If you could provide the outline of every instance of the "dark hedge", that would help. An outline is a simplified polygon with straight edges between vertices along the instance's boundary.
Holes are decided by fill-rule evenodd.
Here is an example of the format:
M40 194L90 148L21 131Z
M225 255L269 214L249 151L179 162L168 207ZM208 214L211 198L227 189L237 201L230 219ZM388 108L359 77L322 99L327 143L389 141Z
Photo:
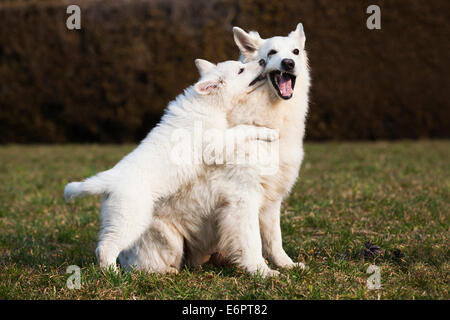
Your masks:
M313 82L307 132L307 139L359 139L450 138L449 119L449 24L450 0L373 1L295 0L275 1L262 0L120 1L73 1L0 1L0 143L23 142L31 143L44 142L128 142L140 140L158 120L167 103L198 78L193 60L198 57L219 61L237 58L238 52L232 38L231 27L237 25L247 30L257 29L263 37L288 34L300 20L305 28ZM80 4L82 11L82 30L69 32L66 27L66 5ZM377 3L382 9L382 29L374 31L366 29L366 7Z

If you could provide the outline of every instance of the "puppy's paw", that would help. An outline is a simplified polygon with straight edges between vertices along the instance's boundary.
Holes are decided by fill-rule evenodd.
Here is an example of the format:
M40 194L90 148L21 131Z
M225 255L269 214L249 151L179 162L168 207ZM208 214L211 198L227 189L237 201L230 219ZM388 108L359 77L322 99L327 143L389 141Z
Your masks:
M179 270L177 268L173 267L169 267L165 269L162 273L171 274L175 275L179 274Z
M113 271L117 271L118 269L116 263L116 259L117 257L104 247L100 246L96 248L96 255L100 268Z

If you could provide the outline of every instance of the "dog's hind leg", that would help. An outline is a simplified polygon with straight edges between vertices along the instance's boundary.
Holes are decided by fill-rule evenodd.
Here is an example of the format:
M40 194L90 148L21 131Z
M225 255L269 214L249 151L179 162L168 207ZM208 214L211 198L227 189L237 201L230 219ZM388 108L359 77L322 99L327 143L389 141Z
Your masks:
M116 268L116 261L118 256L121 251L130 247L149 227L152 219L153 207L153 200L149 197L139 198L122 194L111 194L102 201L102 227L100 233L98 246L96 252L100 267L105 268Z
M152 273L178 273L182 263L184 243L184 237L170 224L155 218L152 222L150 227L134 244L131 248L122 252L119 256L120 265L125 269L132 269L143 270Z

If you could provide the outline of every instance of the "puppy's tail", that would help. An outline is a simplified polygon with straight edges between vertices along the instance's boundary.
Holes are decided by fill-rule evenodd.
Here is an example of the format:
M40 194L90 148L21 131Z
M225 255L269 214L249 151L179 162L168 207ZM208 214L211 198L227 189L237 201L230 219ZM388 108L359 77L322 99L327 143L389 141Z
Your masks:
M89 195L93 195L104 194L108 192L109 187L110 183L106 172L102 172L81 182L73 182L69 183L65 186L64 193L64 197L67 203L68 202L77 197L81 197Z

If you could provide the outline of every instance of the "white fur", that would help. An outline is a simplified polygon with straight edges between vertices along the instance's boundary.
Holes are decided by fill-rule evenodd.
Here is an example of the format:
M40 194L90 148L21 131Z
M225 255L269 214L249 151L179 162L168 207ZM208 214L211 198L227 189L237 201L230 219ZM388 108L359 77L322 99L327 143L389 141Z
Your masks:
M266 127L279 130L280 163L278 171L274 175L262 176L253 165L244 166L228 165L224 167L206 167L195 180L183 186L175 193L157 203L155 207L154 223L138 241L128 250L121 253L119 257L121 266L146 270L150 272L171 272L179 270L183 263L195 266L204 263L212 253L220 252L231 262L236 263L250 273L260 272L264 276L278 275L277 271L271 270L264 261L263 254L277 266L285 268L304 267L302 263L295 263L283 250L280 223L280 205L284 197L288 195L297 178L303 155L303 140L310 82L307 60L304 47L305 38L301 24L287 37L276 37L264 40L255 32L247 33L238 28L234 29L235 39L241 51L241 59L245 61L267 60L267 72L279 69L283 58L293 59L296 64L294 72L297 76L293 97L289 100L282 100L269 81L254 91L244 103L236 104L228 114L228 124L232 126L245 124ZM267 53L273 49L278 53L268 58ZM292 54L294 49L299 49L299 55Z
M183 133L194 134L196 124L200 122L205 129L212 128L226 133L238 131L248 139L273 140L276 136L273 130L262 128L255 130L253 126L238 126L228 130L227 115L237 102L245 102L252 92L260 83L248 86L264 69L257 62L245 64L235 61L223 62L216 66L204 60L197 60L196 64L201 74L200 80L169 104L161 121L147 136L136 149L126 156L111 169L100 173L81 182L72 182L65 187L64 195L67 201L79 196L102 194L101 214L102 224L96 253L101 267L115 267L117 258L120 252L127 249L149 228L158 227L158 222L152 223L154 203L175 193L182 186L197 178L205 169L203 162L189 161L174 162L171 157L174 146L172 139L176 130L182 130ZM171 237L169 242L175 241L175 237ZM244 68L246 72L239 72Z
M288 195L297 178L303 157L303 141L306 116L308 109L308 96L310 84L310 78L306 53L304 49L305 37L302 24L300 22L295 30L286 37L275 37L264 40L256 33L247 34L241 29L237 28L233 29L237 43L241 50L241 60L248 61L263 59L267 59L266 71L280 70L282 59L294 59L296 68L292 71L297 77L293 97L289 100L280 99L269 80L265 86L269 92L265 91L261 97L252 94L252 98L262 102L257 109L238 112L234 111L232 115L238 115L247 112L247 118L244 122L242 118L229 119L230 125L237 123L243 124L250 123L279 130L280 165L278 174L271 176L263 177L264 199L259 215L260 229L264 255L279 267L290 268L297 265L285 252L282 246L282 241L280 223L280 208L283 198ZM254 50L243 50L239 40L245 37L247 42L256 43ZM268 53L273 49L278 53L268 56ZM294 49L299 49L299 55L293 53Z

